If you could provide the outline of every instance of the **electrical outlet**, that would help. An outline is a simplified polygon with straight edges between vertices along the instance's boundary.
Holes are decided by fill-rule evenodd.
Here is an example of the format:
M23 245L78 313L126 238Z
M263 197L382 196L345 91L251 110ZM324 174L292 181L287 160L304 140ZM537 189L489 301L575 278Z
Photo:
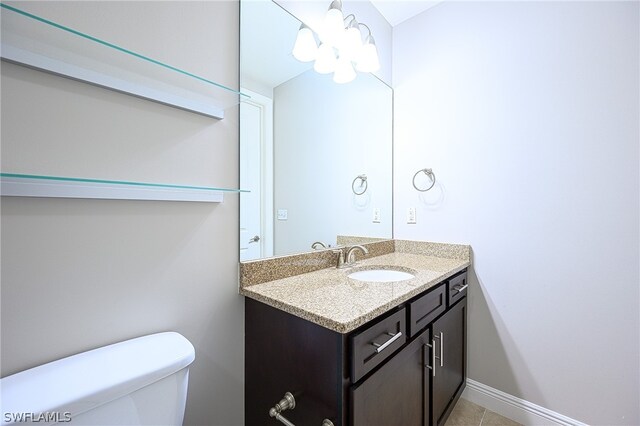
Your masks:
M372 222L375 223L380 223L381 221L381 217L380 208L373 208L373 215Z
M407 211L407 224L415 224L417 223L416 216L416 208L414 207L409 207Z
M277 220L286 221L288 218L288 210L286 209L278 209L277 212Z

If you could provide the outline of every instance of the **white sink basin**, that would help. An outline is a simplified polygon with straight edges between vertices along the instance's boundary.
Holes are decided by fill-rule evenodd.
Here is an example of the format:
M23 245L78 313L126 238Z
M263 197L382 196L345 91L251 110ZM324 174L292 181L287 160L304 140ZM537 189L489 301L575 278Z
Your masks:
M404 271L389 269L369 269L350 273L348 277L359 281L378 282L394 282L408 280L416 277L412 274Z

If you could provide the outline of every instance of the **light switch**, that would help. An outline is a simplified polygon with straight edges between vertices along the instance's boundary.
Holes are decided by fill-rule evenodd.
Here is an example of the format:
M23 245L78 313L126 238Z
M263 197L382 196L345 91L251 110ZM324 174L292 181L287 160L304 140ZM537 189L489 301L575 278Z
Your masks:
M373 215L372 222L375 223L380 223L381 219L379 218L381 217L380 208L373 208Z
M286 209L278 209L277 212L277 220L286 221L288 218L288 210Z
M410 207L407 211L407 223L410 224L415 224L417 223L416 218L416 208L414 207Z

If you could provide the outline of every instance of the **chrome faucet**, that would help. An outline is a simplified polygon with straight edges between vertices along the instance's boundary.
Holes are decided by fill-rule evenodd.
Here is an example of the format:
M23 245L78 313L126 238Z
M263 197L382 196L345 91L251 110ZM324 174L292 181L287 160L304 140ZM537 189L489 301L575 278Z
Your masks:
M311 246L312 249L317 250L318 250L318 247L323 248L323 249L328 247L322 242L318 241L315 241Z
M333 250L333 253L337 255L337 263L336 267L340 269L345 268L354 264L355 262L355 256L354 251L357 249L361 251L365 255L369 253L368 249L365 247L360 245L356 245L349 248L346 252L342 249Z
M355 263L355 256L354 251L357 249L361 251L363 255L365 255L369 253L368 249L365 247L360 245L356 245L349 248L346 253L346 259L345 263L347 264L351 264Z

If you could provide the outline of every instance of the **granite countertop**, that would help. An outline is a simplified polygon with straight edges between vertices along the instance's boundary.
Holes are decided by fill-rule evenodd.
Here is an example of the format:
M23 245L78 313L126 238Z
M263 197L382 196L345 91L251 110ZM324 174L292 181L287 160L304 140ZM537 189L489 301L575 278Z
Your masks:
M240 294L249 297L340 333L347 333L462 270L470 265L469 246L454 246L467 248L467 256L440 257L438 250L417 250L422 253L399 251L368 258L357 262L353 267L342 269L330 268L246 286L241 286ZM374 267L390 268L411 272L415 277L408 280L397 282L365 282L346 277L353 272L365 269L379 269ZM415 244L403 244L406 246L415 248Z

